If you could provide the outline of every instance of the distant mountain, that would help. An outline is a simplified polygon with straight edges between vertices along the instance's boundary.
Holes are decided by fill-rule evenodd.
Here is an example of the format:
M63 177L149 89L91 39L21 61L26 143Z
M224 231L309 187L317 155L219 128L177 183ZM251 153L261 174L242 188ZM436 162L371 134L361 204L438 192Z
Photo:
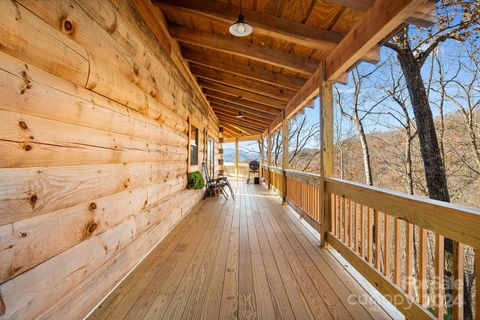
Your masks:
M260 154L257 152L250 151L244 150L239 148L239 162L242 163L247 163L250 161L255 160L260 161ZM229 162L234 162L235 160L235 149L233 148L224 148L224 161L228 163Z

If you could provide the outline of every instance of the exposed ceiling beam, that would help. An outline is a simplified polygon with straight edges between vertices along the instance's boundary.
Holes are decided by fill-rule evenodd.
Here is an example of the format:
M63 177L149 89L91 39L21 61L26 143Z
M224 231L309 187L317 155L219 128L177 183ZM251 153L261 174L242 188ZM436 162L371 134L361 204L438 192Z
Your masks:
M210 98L214 98L231 104L242 106L252 109L264 112L276 116L282 110L280 109L271 107L261 104L253 102L243 99L227 94L203 88L203 91L206 96ZM211 102L215 100L210 99Z
M235 62L231 60L223 59L210 55L183 48L182 55L186 60L197 65L200 65L242 76L251 79L293 90L297 90L301 88L306 79L293 77L278 73L275 73L265 69Z
M218 109L239 112L237 111L242 111L242 113L251 114L249 115L263 119L267 121L272 121L275 117L275 116L247 108L246 108L242 106L238 106L232 107L234 106L229 105L225 102L219 101L210 101L210 105L211 105L214 111Z
M217 113L217 117L218 116L224 119L234 120L238 120L243 124L246 126L251 126L249 127L254 128L253 125L258 124L255 120L250 119L247 117L239 119L234 116L234 115L222 113ZM266 128L268 128L269 124L263 123L260 125L262 126L254 127L263 130Z
M228 124L224 123L223 126L224 128L229 130L234 136L235 137L239 137L245 135L251 135L254 133L242 128L241 128L231 124Z
M262 124L254 122L248 119L243 118L239 119L234 116L226 114L218 114L219 120L220 118L222 119L232 121L232 123L236 123L244 126L247 128L260 130L264 130L270 124Z
M257 141L262 139L262 135L258 135L259 134L255 135L247 135L236 138L239 140L237 141ZM234 137L234 139L229 138L231 139L226 139L225 142L234 142L236 141Z
M294 55L283 51L271 49L270 48L248 42L244 40L229 36L213 34L212 33L184 27L180 26L170 26L169 31L170 35L179 41L193 45L233 54L279 67L288 69L292 71L307 75L311 74L318 68L319 62L314 60L299 56Z
M370 8L365 13L364 17L348 33L334 50L327 58L326 63L326 76L328 80L333 80L356 64L363 55L379 43L416 11L419 6L423 4L427 0L376 0Z
M296 94L292 91L276 87L256 81L217 70L205 68L206 67L191 66L191 70L194 75L200 78L224 84L248 91L268 96L280 100L289 102L288 101Z
M254 26L254 32L257 34L267 36L303 46L309 48L327 51L332 51L333 49L341 39L343 35L335 32L320 29L301 23L248 9L242 8L242 12L246 18L246 20ZM179 10L230 24L236 20L240 9L239 7L209 0L204 0L200 1L196 0L155 0L152 2L163 9L172 9Z
M287 102L271 98L267 96L261 95L255 93L232 87L218 83L216 83L202 79L199 79L198 82L201 87L206 88L219 92L225 93L239 98L244 99L280 109L283 109L287 104Z
M322 65L311 77L290 101L285 109L285 116L287 119L294 115L305 106L312 101L313 98L319 94L319 90L320 82L323 78L324 74L323 70L324 68Z
M407 17L406 22L422 27L430 26L434 24L436 19L435 9L436 7L435 0L429 0L424 4L418 7L416 11L409 17ZM374 0L327 0L331 3L361 11L365 11L369 9L372 4L373 4Z
M316 50L331 52L341 40L344 34L321 29L309 25L268 14L252 10L242 8L242 12L246 18L248 22L254 26L254 33L257 34L281 40ZM210 0L199 1L195 0L154 0L154 3L164 9L173 9L192 14L201 16L223 22L229 25L236 20L240 9L239 7ZM377 61L378 57L375 50L366 54L363 60L370 61Z
M239 112L234 110L234 111L218 108L214 108L216 114L219 115L223 115L231 117L235 117L236 119L240 119L245 122L255 124L259 124L263 125L267 127L270 123L270 121L257 117L253 115L242 112L243 118L237 118L238 113Z
M220 117L219 119L221 123L221 124L234 125L246 130L248 130L248 133L260 133L264 131L265 127L253 127L251 126L236 120L227 118L228 117Z
M224 124L223 125L221 124L222 128L223 126L224 134L225 134L231 137L235 137L239 136L238 130L236 130L233 128Z

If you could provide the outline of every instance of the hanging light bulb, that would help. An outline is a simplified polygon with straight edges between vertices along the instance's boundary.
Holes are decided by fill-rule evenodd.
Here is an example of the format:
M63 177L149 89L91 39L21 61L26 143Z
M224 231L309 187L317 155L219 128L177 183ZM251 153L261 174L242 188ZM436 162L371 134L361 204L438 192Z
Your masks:
M240 110L236 116L234 117L239 118L240 118L240 119L245 117Z
M241 2L240 0L240 13L238 16L237 21L230 26L229 31L232 35L240 37L247 36L251 34L253 30L252 26L244 21L244 17L242 13L242 9Z

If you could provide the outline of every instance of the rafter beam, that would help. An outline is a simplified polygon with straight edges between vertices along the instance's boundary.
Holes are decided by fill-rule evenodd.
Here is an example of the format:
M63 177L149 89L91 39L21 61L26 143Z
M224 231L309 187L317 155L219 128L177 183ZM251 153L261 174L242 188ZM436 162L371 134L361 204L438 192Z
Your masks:
M271 107L261 104L253 102L243 99L227 94L203 88L203 91L206 96L210 98L210 101L214 101L211 98L239 106L243 106L247 108L264 112L276 116L282 110L280 109Z
M236 111L238 114L238 110L243 112L251 115L268 121L272 121L275 117L275 116L247 108L246 108L242 106L238 106L228 105L229 104L221 101L214 101L210 100L210 104L215 112L216 109L222 109L232 111Z
M218 114L219 120L220 118L222 119L232 121L232 123L236 123L240 125L242 125L247 128L261 130L265 130L263 129L269 126L266 124L254 123L247 119L245 120L244 118L240 119L236 118L235 116L223 114Z
M223 113L217 113L217 116L219 116L223 118L224 119L234 120L238 120L243 124L252 128L257 128L263 130L269 126L269 124L266 124L262 123L261 126L254 120L250 119L247 117L246 117L239 119L234 116L236 115L232 115ZM256 124L259 126L253 127Z
M271 98L267 96L261 95L255 93L232 87L218 83L213 82L201 79L200 78L198 82L201 87L205 88L219 92L228 94L238 98L244 99L276 108L283 109L287 104L287 102Z
M245 113L241 112L244 116L245 117L240 119L248 123L257 124L267 127L270 123L270 121L263 119L261 119L252 115ZM219 115L223 115L236 118L238 111L234 111L223 109L214 108L216 114Z
M426 0L376 0L370 8L365 13L364 17L356 24L327 58L326 63L326 72L327 80L333 80L356 64L363 55L379 43L416 11L418 7L426 2Z
M244 40L227 36L218 35L190 28L179 26L170 26L169 31L170 35L179 41L193 45L207 48L219 51L237 55L264 63L283 68L306 75L310 75L317 69L319 62L304 57L298 56L282 51L271 49L270 48L248 42Z
M239 136L238 129L236 130L232 127L225 124L220 125L223 127L225 133L226 132L229 136L233 137L235 137Z
M252 10L242 8L242 12L250 23L254 26L254 32L260 35L267 36L275 38L292 43L297 44L313 49L317 49L331 52L344 35L335 32L319 29L308 25ZM236 20L240 9L239 7L209 0L204 0L200 1L194 0L155 0L152 2L163 9L172 9L197 15L223 22L229 24Z
M430 26L434 24L436 19L435 9L436 7L435 0L429 0L424 4L418 7L416 11L409 17L407 17L406 22L422 27ZM331 3L361 11L365 11L369 9L372 4L373 4L374 0L327 0Z
M255 133L255 134L260 133L264 130L265 127L251 127L250 125L246 125L245 123L231 119L223 117L222 117L220 118L219 119L221 123L221 124L234 125L246 130L248 130L249 135L250 134Z
M288 101L296 94L292 91L276 87L239 76L234 75L217 70L196 66L191 66L191 71L196 77L231 86L244 90L268 96L280 100L289 102Z
M288 76L280 73L275 73L265 69L248 65L238 63L231 60L219 58L208 54L204 54L185 48L182 51L182 56L189 62L194 64L211 68L236 75L240 75L249 79L255 80L293 90L297 90L301 88L306 79Z

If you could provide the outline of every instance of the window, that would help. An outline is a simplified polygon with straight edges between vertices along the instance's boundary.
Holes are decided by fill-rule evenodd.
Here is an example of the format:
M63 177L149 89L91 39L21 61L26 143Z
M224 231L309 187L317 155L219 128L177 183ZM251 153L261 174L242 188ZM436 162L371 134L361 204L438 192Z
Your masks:
M190 165L195 166L193 165L198 165L198 130L195 126L191 125L190 132Z
M207 162L208 166L208 170L212 179L215 175L215 167L214 163L215 159L214 140L213 138L209 137L208 140L208 148L207 146L208 152Z

